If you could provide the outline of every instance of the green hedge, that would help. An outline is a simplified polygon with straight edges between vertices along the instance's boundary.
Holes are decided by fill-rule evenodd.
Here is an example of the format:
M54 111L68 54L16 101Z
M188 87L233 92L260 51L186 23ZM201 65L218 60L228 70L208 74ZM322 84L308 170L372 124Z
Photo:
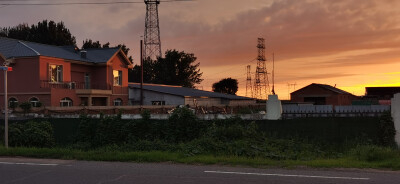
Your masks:
M96 146L131 143L141 140L154 141L159 140L165 142L174 143L189 142L199 138L203 135L214 131L214 136L218 135L220 140L225 141L229 141L230 139L243 138L244 134L243 129L250 125L252 121L245 121L238 118L233 118L225 120L203 121L197 119L188 109L183 108L176 111L169 120L152 120L144 113L145 118L141 120L122 120L119 116L96 119L94 119L83 116L79 119L35 119L34 121L39 122L46 121L51 123L54 133L54 138L57 145L68 145L79 142ZM323 118L305 118L288 120L268 121L264 120L255 122L256 126L255 132L252 136L258 136L264 134L269 137L289 139L293 138L300 139L308 139L335 144L339 144L355 140L359 142L372 143L382 145L394 144L394 127L390 117L376 118L370 117L336 118L329 117ZM26 122L31 120L25 120L23 121L11 121L10 124ZM3 138L3 130L1 130L1 138Z

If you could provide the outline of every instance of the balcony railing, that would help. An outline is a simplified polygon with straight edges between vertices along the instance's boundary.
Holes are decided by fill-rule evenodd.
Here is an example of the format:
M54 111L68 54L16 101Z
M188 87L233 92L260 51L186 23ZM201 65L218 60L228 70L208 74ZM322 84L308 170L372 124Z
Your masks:
M60 82L54 82L42 80L40 86L42 88L47 88L66 89L92 89L107 90L111 90L112 88L112 86L108 84L104 83L92 83L88 84L84 82L72 82L68 81Z

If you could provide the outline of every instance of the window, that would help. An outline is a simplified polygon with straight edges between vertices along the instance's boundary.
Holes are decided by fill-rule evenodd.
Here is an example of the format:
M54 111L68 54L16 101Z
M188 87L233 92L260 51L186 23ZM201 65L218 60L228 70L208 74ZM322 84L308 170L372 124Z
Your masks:
M8 106L11 108L16 108L18 105L18 100L16 98L12 97L10 99L9 97Z
M114 84L114 86L121 86L122 84L122 71L118 70L113 70Z
M29 101L31 103L32 107L40 107L41 105L41 104L37 98L36 97L32 97Z
M70 98L66 97L60 100L60 106L63 107L69 107L73 105L73 102Z
M161 105L165 105L165 101L152 101L152 103L151 101L152 105L159 105L157 106Z
M62 82L63 80L63 66L61 65L49 65L49 79L50 77L49 81L52 82Z
M115 99L114 102L114 106L122 106L122 101L119 97L118 99Z
M85 83L84 84L85 89L90 89L91 85L90 84L90 74L89 73L85 73L84 80Z

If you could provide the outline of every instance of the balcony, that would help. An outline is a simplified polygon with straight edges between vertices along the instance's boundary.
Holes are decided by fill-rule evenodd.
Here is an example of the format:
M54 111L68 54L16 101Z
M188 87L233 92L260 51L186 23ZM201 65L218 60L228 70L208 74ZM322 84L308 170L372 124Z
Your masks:
M101 95L122 94L128 94L128 87L117 86L113 86L109 84L103 83L91 83L89 86L87 83L83 82L59 82L41 81L41 85L40 86L41 88L45 88L68 89L75 90L78 95L103 94Z
M43 81L42 79L40 86L42 88L47 88L66 89L87 89L106 90L111 90L112 88L112 86L108 84L104 83L91 83L89 86L87 83L83 82L73 82L69 81L59 82Z

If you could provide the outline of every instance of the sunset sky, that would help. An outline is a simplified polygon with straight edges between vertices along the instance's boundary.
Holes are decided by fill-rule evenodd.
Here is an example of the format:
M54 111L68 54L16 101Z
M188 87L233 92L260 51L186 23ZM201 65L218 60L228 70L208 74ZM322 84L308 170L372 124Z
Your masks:
M270 73L272 67L272 53L275 52L275 65L276 91L281 99L288 99L288 92L294 91L294 86L288 87L288 83L292 84L296 83L296 90L311 83L320 83L332 85L357 95L364 95L366 86L400 86L400 1L396 0L197 0L186 2L162 2L159 6L162 51L173 49L193 53L197 56L204 80L198 87L210 91L213 83L228 77L239 79L239 95L245 95L246 81L246 66L250 64L255 72L257 51L257 37L266 38L267 68ZM135 64L139 62L139 42L144 32L145 3L133 3L131 4L101 5L28 6L0 6L0 27L14 26L20 23L34 24L45 19L64 22L72 34L76 36L78 45L81 46L83 40L88 38L113 45L123 43L133 50L129 54L133 56ZM6 1L0 0L1 3L85 2L109 2L114 0L68 0ZM139 0L130 0L134 2L144 2Z

